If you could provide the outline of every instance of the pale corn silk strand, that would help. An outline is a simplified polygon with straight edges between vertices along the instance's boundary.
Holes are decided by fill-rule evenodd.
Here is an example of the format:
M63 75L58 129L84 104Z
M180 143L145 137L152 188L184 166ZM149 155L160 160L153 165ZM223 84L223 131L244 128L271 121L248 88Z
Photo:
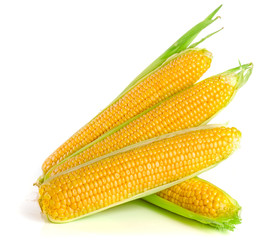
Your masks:
M56 222L67 222L105 209L152 193L179 183L178 181L183 181L206 169L215 165L226 158L238 147L241 135L237 129L224 127L210 128L208 126L204 129L176 134L171 137L167 138L162 137L157 140L148 140L148 144L136 144L113 154L96 159L76 167L55 176L40 186L39 192L40 194L39 203L43 212L47 215L50 220Z

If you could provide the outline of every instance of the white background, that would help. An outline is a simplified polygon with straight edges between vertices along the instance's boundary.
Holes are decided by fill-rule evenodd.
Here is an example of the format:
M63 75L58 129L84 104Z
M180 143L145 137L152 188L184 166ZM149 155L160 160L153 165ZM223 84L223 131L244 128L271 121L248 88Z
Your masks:
M51 238L120 239L136 237L149 239L160 237L164 239L176 238L193 239L240 239L271 236L275 240L279 235L279 144L279 113L279 48L280 38L278 34L280 20L277 1L246 1L242 0L226 1L108 1L54 1L0 1L0 92L1 115L0 122L1 170L0 178L1 234L7 234L14 237L22 237L24 233L30 239ZM200 45L213 52L214 57L211 67L204 78L236 66L239 60L243 63L254 62L253 74L245 86L239 91L234 100L212 123L228 123L242 131L243 137L241 147L234 155L214 169L201 176L214 183L236 198L243 208L242 215L243 222L232 232L222 233L210 228L151 206L140 200L103 212L86 219L67 224L50 224L41 215L36 201L37 189L31 185L41 173L41 165L45 158L71 135L111 102L130 81L185 32L204 18L221 3L225 4L218 13L222 18L210 26L201 37L224 26L224 30Z

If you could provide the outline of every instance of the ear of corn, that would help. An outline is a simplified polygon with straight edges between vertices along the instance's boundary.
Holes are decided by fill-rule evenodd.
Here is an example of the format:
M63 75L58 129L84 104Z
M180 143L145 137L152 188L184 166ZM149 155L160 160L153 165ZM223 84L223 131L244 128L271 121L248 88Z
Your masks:
M185 34L169 48L140 74L127 87L112 103L93 119L72 136L45 160L42 166L43 173L46 173L50 168L96 139L103 134L129 119L135 116L148 108L179 91L190 86L197 81L210 66L211 59L211 55L208 51L197 52L192 56L193 51L188 51L188 47L199 33L218 18L212 19L221 6L220 6L207 17L206 19L195 26ZM177 61L178 54L181 58ZM190 72L188 66L192 68ZM206 38L211 36L210 33Z
M175 57L170 59L163 66L141 81L137 85L130 89L116 101L113 103L90 122L82 128L55 151L43 164L43 171L45 172L55 165L75 152L96 139L111 129L121 124L127 120L135 116L166 98L190 86L200 78L205 71L209 68L211 60L211 54L205 50L192 49L183 52Z
M203 30L219 18L219 17L213 18L222 6L221 4L217 9L216 9L207 17L202 21L196 25L187 32L182 36L174 43L161 55L136 77L119 96L123 95L129 88L137 83L140 79L149 74L160 66L168 59L172 56L175 56L180 53L186 49L194 48L195 47L202 42L213 35L214 34L220 31L221 29L215 32L208 35L204 38L203 38L199 41L190 45L201 31Z
M158 192L187 180L206 170L215 166L234 152L239 145L241 134L236 128L229 128L225 127L208 125L203 127L178 131L174 133L164 135L127 147L73 168L59 174L51 178L40 186L39 191L39 203L42 210L52 222L66 222L96 213L117 205Z
M53 167L45 176L45 180L49 177L93 159L132 144L154 137L182 129L189 128L205 124L231 101L237 91L248 79L252 70L252 64L246 64L209 78L198 83L192 87L177 94L137 116L129 120L91 143L76 153L73 157L65 159L59 164Z
M203 223L208 224L221 230L227 229L228 230L233 230L235 224L241 223L241 220L239 216L241 208L235 199L234 199L222 190L210 183L197 177L195 177L186 181L157 193L143 198L145 200L155 205L180 215Z

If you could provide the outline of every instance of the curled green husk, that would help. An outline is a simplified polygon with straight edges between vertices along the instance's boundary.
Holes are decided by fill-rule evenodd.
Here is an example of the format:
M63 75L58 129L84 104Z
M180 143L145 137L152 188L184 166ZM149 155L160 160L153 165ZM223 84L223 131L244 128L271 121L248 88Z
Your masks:
M221 191L230 202L231 203L231 207L228 211L224 217L213 218L205 216L201 214L195 213L180 206L163 198L156 194L150 195L142 199L153 204L169 211L190 219L195 220L204 224L206 224L216 228L220 230L229 230L233 231L236 224L240 224L241 220L240 216L241 208L237 201L225 192L212 184L204 180L200 179L196 177L198 179L205 182L213 186Z

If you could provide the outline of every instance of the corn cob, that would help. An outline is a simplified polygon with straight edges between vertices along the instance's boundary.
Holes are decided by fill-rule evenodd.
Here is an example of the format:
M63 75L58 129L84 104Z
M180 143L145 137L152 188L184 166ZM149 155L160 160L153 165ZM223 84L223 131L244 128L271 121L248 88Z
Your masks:
M142 198L151 203L182 216L207 224L222 230L226 229L229 230L233 230L235 224L241 223L241 220L239 216L241 208L237 202L225 192L214 185L204 180L197 177L193 178L172 187L164 190L152 195Z
M114 129L90 144L80 152L77 152L75 156L65 160L51 169L45 176L45 180L49 177L98 157L135 143L164 134L182 129L198 126L206 123L216 114L229 103L237 91L248 79L252 70L252 64L247 64L236 68L235 68L209 78L198 83L192 87L181 92L164 101Z
M197 35L205 28L218 18L212 19L221 6L207 17L206 19L195 26L185 34L157 59L150 65L133 81L128 86L113 102L98 115L78 131L71 137L46 159L42 166L43 174L47 172L50 168L69 156L89 143L93 141L106 132L138 114L157 103L179 91L190 86L197 81L210 66L211 58L211 54L204 50L199 51L197 50L189 51L189 48L197 46L200 42L211 36L211 34L197 43L190 45Z
M150 139L127 147L73 168L59 174L51 178L40 186L39 191L39 203L42 210L51 222L66 222L86 216L126 202L152 194L182 182L208 169L213 167L229 156L239 145L241 134L236 128L228 128L221 126L207 126L184 130Z

